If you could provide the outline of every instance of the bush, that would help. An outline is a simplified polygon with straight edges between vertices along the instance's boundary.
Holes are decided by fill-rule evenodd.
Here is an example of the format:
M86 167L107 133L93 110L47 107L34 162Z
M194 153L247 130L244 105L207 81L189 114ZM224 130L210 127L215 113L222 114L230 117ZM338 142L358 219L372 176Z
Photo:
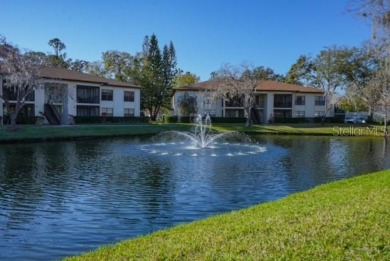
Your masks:
M244 118L230 117L211 117L211 122L214 123L245 123L246 121L246 119ZM195 117L193 116L181 116L180 118L180 122L183 123L193 123ZM166 123L177 123L178 121L178 116L165 116L164 121Z
M310 118L298 117L300 118L274 118L274 123L306 123L310 122Z
M36 123L40 117L34 116L18 116L16 120L16 124L36 124ZM10 124L10 117L7 115L5 115L2 119L3 120L3 124L7 125ZM1 119L1 116L0 118Z
M212 117L211 119L212 123L240 123L245 124L246 122L246 118L240 117L241 118L235 117Z
M125 124L142 123L148 123L150 118L146 117L115 117L95 116L88 117L86 116L75 116L74 119L75 124L90 124L111 123L121 123Z
M344 123L344 117L326 117L325 119L325 123ZM313 117L313 122L316 123L321 123L322 121L322 117L315 117L314 119Z

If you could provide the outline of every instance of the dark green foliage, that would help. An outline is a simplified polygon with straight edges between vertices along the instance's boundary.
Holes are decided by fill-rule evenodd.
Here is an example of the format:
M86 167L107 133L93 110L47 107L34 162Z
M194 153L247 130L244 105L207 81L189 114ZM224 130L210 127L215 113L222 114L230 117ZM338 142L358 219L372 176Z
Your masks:
M172 43L164 46L162 54L159 46L157 37L153 33L152 37L146 36L143 44L143 53L135 59L134 69L133 74L135 83L142 86L141 106L150 116L152 120L156 120L161 108L166 108L170 107L170 102L174 78L177 72L176 67L176 56L174 47Z
M301 117L303 118L274 118L274 123L307 123L312 122L312 119L314 118L309 119L311 118L307 118Z
M243 118L233 117L212 117L211 119L212 123L244 123L246 122L246 118L242 117Z
M302 55L301 55L296 62L292 65L285 78L285 82L287 83L301 85L303 84L302 78L308 73L310 69L308 65L307 67L307 62L308 58L306 56Z
M214 123L245 123L246 121L246 119L244 118L230 117L211 117L211 122ZM164 118L164 122L167 123L177 123L178 121L178 117L176 116L165 116ZM181 117L180 118L180 122L183 123L192 123L195 117L191 116L183 116Z
M179 87L186 86L199 82L200 80L199 76L195 75L188 71L184 73L182 70L179 70L174 79L173 87Z
M322 117L301 117L297 118L276 118L274 119L274 123L322 123ZM325 119L325 123L344 123L344 117L326 117Z
M36 124L41 117L33 116L17 116L16 120L16 124ZM7 115L6 114L3 118L3 124L8 125L10 122L10 117ZM1 120L1 116L0 118Z
M325 123L344 123L344 117L326 117L325 119ZM310 118L314 121L311 122L318 123L322 123L322 117L314 117L316 118Z
M76 124L86 124L115 123L126 123L130 124L137 123L148 123L150 118L146 117L106 117L102 116L90 117L86 117L76 116L75 115L74 120Z

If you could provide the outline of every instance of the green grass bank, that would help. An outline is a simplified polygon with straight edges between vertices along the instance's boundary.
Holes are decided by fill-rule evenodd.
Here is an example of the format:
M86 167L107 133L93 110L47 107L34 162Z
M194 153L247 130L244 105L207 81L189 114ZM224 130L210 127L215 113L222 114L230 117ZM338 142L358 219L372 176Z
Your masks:
M294 194L280 200L255 206L250 208L219 215L191 223L181 225L145 236L121 242L115 245L107 246L80 256L70 257L65 260L390 260L390 170L386 170L320 186L308 191Z
M94 139L108 137L119 137L141 135L150 135L165 131L174 130L191 130L192 124L151 124L129 125L118 125L114 124L108 125L103 125L97 124L95 125L48 126L26 125L20 125L18 131L8 131L6 126L0 126L0 143L31 142L35 142L59 140ZM326 124L324 127L319 124L289 124L255 125L250 127L246 127L241 124L213 124L214 131L237 131L256 134L293 135L313 135L336 136L383 136L383 130L381 126L371 125L366 125Z

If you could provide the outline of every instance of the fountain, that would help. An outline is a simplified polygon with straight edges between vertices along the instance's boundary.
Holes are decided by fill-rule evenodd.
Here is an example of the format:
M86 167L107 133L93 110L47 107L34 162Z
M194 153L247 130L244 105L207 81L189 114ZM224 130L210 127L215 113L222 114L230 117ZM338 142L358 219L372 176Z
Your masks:
M172 131L164 132L154 137L154 143L142 146L142 150L146 151L152 154L181 156L182 155L198 156L202 155L213 156L233 156L262 153L266 151L266 148L255 143L253 143L248 135L238 132L233 131L218 133L212 130L211 126L211 118L208 114L204 118L198 114L194 121L194 125L191 131L187 132L183 131ZM193 150L199 150L196 152Z

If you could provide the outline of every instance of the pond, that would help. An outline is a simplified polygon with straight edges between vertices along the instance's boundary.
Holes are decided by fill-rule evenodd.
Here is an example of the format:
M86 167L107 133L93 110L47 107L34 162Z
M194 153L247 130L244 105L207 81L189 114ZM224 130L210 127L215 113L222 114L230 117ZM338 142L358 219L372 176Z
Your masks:
M0 260L53 260L91 250L95 248L183 223L281 198L292 193L309 189L321 184L383 169L390 167L390 150L382 138L340 137L273 136L258 136L253 146L223 150L205 149L184 153L171 153L164 146L178 148L180 144L151 144L147 141L136 139L122 139L34 144L0 145Z

